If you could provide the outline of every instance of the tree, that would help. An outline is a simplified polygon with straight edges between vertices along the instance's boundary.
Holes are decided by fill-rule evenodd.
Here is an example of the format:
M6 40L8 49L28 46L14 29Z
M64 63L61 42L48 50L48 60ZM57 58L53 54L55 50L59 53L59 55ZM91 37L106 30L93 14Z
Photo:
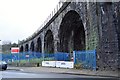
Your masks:
M11 52L10 47L11 49L11 41L2 41L2 52L5 53L10 53Z
M17 43L13 43L12 46L13 47L18 47L18 44Z

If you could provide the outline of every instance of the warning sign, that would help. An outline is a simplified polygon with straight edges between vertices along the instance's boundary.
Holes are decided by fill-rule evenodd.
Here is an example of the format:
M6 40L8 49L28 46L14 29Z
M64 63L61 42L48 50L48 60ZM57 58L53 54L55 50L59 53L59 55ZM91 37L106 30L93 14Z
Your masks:
M19 53L19 47L12 47L11 49L11 53Z

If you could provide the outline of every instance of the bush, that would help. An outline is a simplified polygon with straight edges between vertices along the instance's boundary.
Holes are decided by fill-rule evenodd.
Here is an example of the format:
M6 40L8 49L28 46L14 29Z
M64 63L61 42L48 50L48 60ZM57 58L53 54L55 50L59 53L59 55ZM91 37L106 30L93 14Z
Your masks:
M74 65L75 69L82 69L83 68L82 63L79 63Z

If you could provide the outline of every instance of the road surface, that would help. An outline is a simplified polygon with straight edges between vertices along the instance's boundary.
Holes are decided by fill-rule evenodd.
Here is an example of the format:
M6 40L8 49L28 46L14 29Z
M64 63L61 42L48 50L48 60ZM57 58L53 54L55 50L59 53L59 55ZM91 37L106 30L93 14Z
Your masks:
M50 73L44 73L42 72L38 74L39 73L27 73L19 71L13 70L7 70L5 71L0 71L1 76L0 77L2 77L2 80L42 80L40 79L45 80L60 80L58 79L63 80L69 80L67 79L72 80L119 80L115 78L101 77L95 76L91 76L77 75L64 74Z

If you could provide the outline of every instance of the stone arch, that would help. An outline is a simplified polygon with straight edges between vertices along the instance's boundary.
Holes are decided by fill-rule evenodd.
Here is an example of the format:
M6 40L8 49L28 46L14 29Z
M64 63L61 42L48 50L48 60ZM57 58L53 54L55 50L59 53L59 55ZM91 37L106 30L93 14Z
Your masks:
M36 51L38 52L42 52L42 44L40 36L37 40L37 44Z
M44 40L44 52L47 53L54 53L54 41L53 34L51 30L48 30L45 35Z
M34 42L32 40L30 47L30 49L33 53L35 51L34 48Z
M29 49L29 45L27 43L25 46L25 50L27 53Z
M60 46L59 51L62 52L72 52L74 50L85 50L85 32L83 24L81 19L79 15L76 11L72 10L70 11L68 11L65 15L61 23L60 28L58 34L60 41L60 43L59 48Z
M24 50L23 46L20 47L20 52L23 52Z

